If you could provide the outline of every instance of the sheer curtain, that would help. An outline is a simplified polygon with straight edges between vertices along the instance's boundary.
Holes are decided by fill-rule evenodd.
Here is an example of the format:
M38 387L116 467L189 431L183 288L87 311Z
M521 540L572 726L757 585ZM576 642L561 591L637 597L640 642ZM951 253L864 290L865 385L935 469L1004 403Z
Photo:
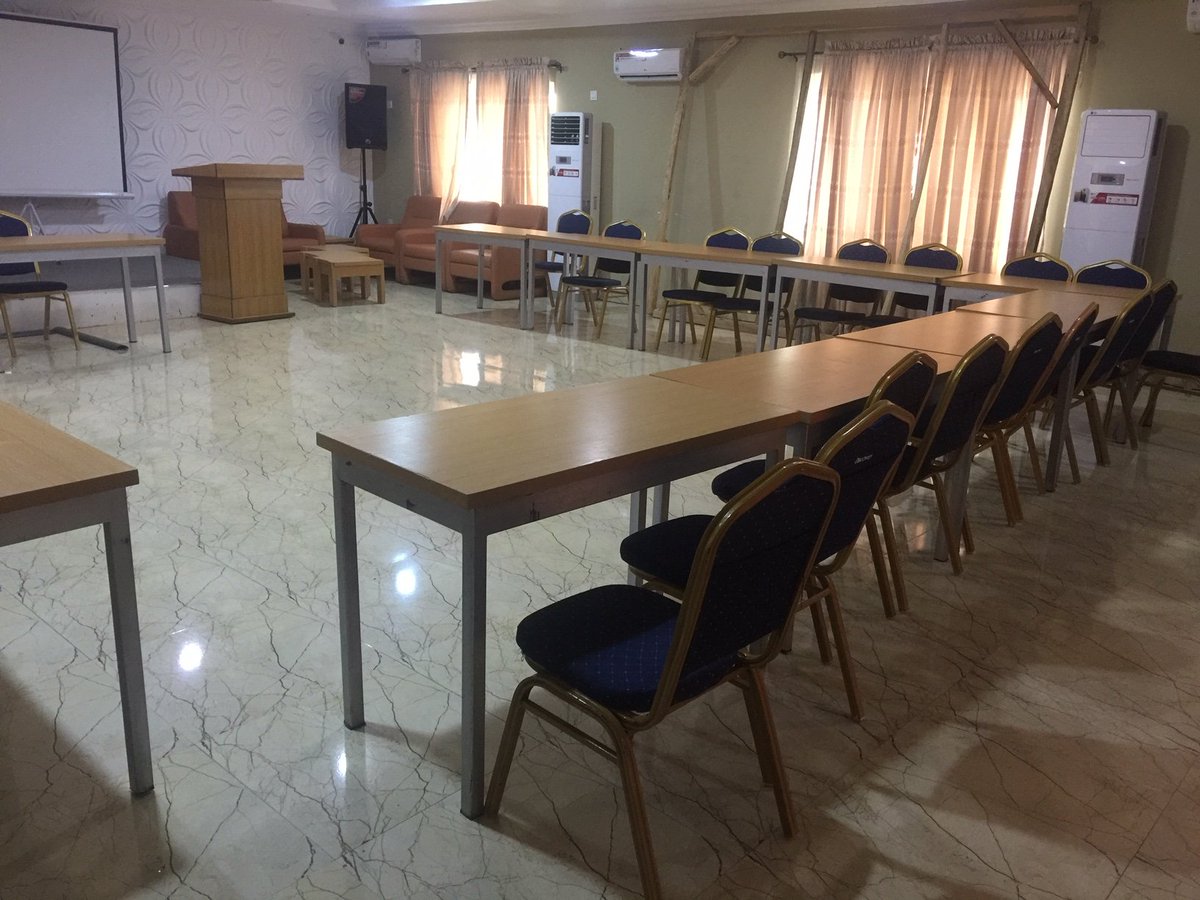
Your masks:
M827 42L821 82L817 141L805 247L816 255L833 255L842 242L861 237L871 238L894 250L909 215L929 62L928 41L898 41L869 45Z
M962 253L966 266L977 271L998 271L1006 260L1023 252L1052 122L1052 108L1016 55L999 37L952 38L947 50L945 71L925 190L918 211L914 243L942 242ZM1015 37L1057 96L1063 80L1069 48L1069 32L1025 32Z
M509 61L504 69L507 91L503 127L503 183L502 202L546 205L548 187L549 59Z
M413 127L414 193L441 196L443 214L457 201L459 190L458 179L460 158L466 132L468 104L469 71L467 67L455 64L429 64L411 71L410 86Z

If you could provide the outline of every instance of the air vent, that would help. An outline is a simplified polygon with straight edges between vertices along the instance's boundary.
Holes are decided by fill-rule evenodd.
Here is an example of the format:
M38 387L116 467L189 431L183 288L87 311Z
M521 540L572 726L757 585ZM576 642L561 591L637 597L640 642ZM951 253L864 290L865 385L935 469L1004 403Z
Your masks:
M581 116L575 115L552 116L550 126L550 144L557 146L579 146L581 142Z

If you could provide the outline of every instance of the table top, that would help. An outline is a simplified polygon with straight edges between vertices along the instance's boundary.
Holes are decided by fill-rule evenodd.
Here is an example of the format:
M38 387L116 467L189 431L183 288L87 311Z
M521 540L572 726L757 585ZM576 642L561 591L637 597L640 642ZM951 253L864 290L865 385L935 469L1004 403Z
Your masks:
M656 373L655 377L729 393L795 410L801 423L813 424L839 415L866 399L884 372L910 352L907 348L861 342L823 340L746 356L699 364ZM949 372L959 362L959 355L931 354L941 373Z
M61 234L0 237L0 254L20 254L27 251L98 249L156 246L165 244L164 240L161 236L120 233L109 233L105 234Z
M1037 290L981 302L964 304L956 308L956 312L1009 316L1027 319L1037 319L1049 312L1057 313L1066 329L1093 302L1099 307L1097 322L1109 321L1117 316L1129 302L1125 299L1108 296L1100 296L1054 289L1050 290Z
M367 262L375 259L369 255L369 248L349 245L333 245L335 246L312 250L305 250L302 255L320 260L344 262Z
M910 266L892 262L882 263L808 255L775 257L776 262L787 275L788 266L798 270L826 272L832 275L843 274L885 278L892 280L929 284L944 284L962 273L944 269Z
M170 173L175 176L190 177L203 177L225 179L261 179L300 180L304 178L303 166L298 164L227 163L212 163L173 169Z
M1005 340L1010 349L1032 324L1034 320L1013 316L960 311L956 311L915 318L899 323L863 330L839 336L834 340L860 341L962 356L987 334L995 334Z
M421 488L463 509L483 507L644 463L686 454L691 450L712 446L730 437L785 429L797 420L792 411L731 393L712 391L649 375L577 388L530 395L353 426L317 435L317 444L324 449Z
M948 287L957 287L993 291L1005 290L1015 294L1025 292L1043 290L1053 290L1065 293L1084 294L1128 299L1132 299L1142 293L1136 289L1053 281L1025 277L1009 276L997 273L970 273L956 275L943 283Z
M49 503L77 498L137 484L139 479L136 469L8 404L0 402L0 514L29 509Z
M466 223L468 224L438 225L434 227L434 231L448 236L454 236L514 238L518 239L544 235L548 233L537 229L512 226L504 226L485 223Z

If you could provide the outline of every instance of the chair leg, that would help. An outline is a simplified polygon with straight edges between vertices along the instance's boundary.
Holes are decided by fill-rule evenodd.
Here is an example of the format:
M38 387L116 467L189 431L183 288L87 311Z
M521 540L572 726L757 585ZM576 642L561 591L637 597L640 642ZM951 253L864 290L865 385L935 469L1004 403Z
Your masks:
M1027 444L1031 468L1038 493L1042 494L1046 493L1045 481L1042 470L1039 453L1035 442L1032 427L1032 414L1023 422L1023 428Z
M1085 395L1085 403L1097 461L1099 465L1107 466L1111 464L1107 444L1107 438L1103 430L1102 418L1100 414L1098 401L1093 390L1087 389Z
M1103 421L1103 432L1106 436L1111 433L1112 419L1117 394L1116 385L1110 382L1107 386L1109 390Z
M1072 475L1073 483L1077 484L1081 483L1081 478L1072 434L1068 428L1065 433L1065 445L1067 458Z
M865 526L871 551L873 565L886 617L891 618L897 614L886 568L886 559L878 528L875 522L875 515L873 511L866 519Z
M969 511L964 509L962 525L962 540L964 549L966 553L971 554L975 553L975 543L973 539L973 533L969 516Z
M1023 514L1017 489L1015 473L1008 447L1008 439L1002 430L997 430L992 433L992 449L997 476L1000 483L1001 496L1009 526L1014 526L1023 520Z
M81 350L79 335L73 311L73 307L68 292L63 292L63 299L65 303L69 326L71 331L75 346L76 351Z
M769 780L773 787L778 811L784 833L788 838L796 834L795 816L786 774L782 761L777 732L767 697L762 670L757 667L746 671L741 683L761 768L765 772L770 772Z
M821 578L826 592L825 602L841 671L851 717L856 722L862 719L861 703L859 698L853 660L850 652L839 601L835 585L828 578Z
M738 314L733 311L732 316L734 329L735 343L735 353L742 353L742 344Z
M666 318L671 305L666 299L661 302L659 319L654 347L656 352L659 350L664 329Z
M643 793L631 737L610 726L609 731L613 740L618 766L621 774L634 846L640 872L644 896L649 900L659 900L662 896L650 834Z
M1131 391L1130 381L1133 376L1121 376L1116 383L1116 390L1119 395L1127 439L1131 449L1137 450L1139 446L1133 415L1135 396Z
M592 300L592 310L593 320L596 327L596 336L599 337L603 329L604 323L606 317L609 294L609 289L603 289L598 292ZM600 305L600 310L597 317L596 305Z
M1140 420L1141 427L1148 428L1152 427L1158 396L1165 382L1165 378L1159 374L1152 383L1150 393L1147 400L1147 403Z
M525 706L531 691L535 684L535 677L529 677L520 682L513 695L485 800L484 809L485 814L494 816L498 813L513 759L525 712Z
M957 575L962 574L963 568L960 552L960 540L955 535L949 518L950 514L943 479L939 473L934 473L931 480L939 515L939 521L945 537L953 572Z
M716 318L716 310L710 307L709 314L709 318L705 330L700 357L701 361L707 361L710 354Z
M691 341L693 345L698 344L695 319L693 306L689 303L685 308L687 316L687 321L691 335Z
M881 499L877 505L880 515L883 536L896 597L897 607L900 612L906 612L909 608L906 586L904 582L899 550L889 508L885 499Z
M2 319L9 350L10 359L15 359L17 355L15 342L11 324L6 304L2 298L0 298L0 319Z
M823 664L827 664L831 661L832 657L824 615L820 603L814 603L809 606L813 623L814 633L818 647L820 659ZM791 651L791 628L785 637L786 650Z

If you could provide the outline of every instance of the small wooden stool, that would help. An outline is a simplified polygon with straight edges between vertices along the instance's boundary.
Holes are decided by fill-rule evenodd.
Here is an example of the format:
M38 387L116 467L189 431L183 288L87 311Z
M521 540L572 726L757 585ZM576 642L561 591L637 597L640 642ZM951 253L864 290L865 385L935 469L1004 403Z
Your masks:
M313 285L318 303L324 299L327 285L330 305L338 306L341 279L358 278L360 282L360 292L363 299L368 299L368 279L376 279L376 302L382 305L385 301L384 288L384 263L370 256L365 248L338 246L318 251L311 251L304 254L301 267L302 287L308 293L309 285Z

